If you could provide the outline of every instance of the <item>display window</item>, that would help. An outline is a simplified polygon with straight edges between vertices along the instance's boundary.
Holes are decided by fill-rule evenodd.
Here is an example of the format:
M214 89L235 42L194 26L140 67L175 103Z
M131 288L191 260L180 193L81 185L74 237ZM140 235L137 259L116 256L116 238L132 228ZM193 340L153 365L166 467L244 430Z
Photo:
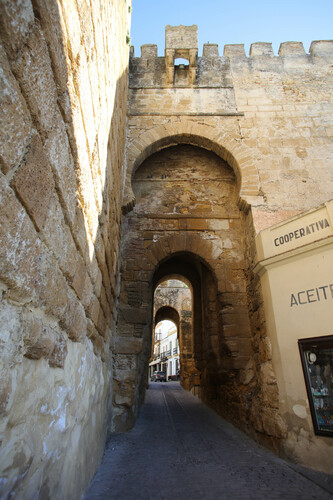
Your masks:
M333 437L333 381L332 377L333 369L333 335L330 336L299 340L298 344L301 356L306 387L308 395L312 418L314 430L316 434L324 435Z

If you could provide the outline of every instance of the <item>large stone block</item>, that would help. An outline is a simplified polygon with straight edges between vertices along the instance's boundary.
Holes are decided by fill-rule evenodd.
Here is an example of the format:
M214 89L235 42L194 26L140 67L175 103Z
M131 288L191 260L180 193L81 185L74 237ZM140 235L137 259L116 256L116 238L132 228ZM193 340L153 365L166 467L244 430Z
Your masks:
M66 131L61 115L57 113L55 119L54 128L48 136L44 144L44 150L47 157L52 168L59 195L69 224L73 227L75 222L76 208L76 201L77 185L74 164Z
M44 251L39 254L38 258L37 277L35 281L35 288L38 295L39 303L44 309L46 313L54 316L62 321L66 320L68 323L68 298L69 288L63 275L53 259Z
M25 330L23 338L24 344L24 354L27 358L34 359L39 359L42 357L48 358L50 356L54 349L57 335L55 330L52 329L46 325L43 325L42 321L37 319L30 320L27 318L25 322Z
M29 108L31 114L39 132L45 137L53 129L55 116L58 111L57 104L57 92L47 46L43 34L37 26L30 35L18 56L12 64L13 71L20 84L21 89Z
M198 49L198 28L196 25L188 26L182 26L184 25L177 26L173 26L167 25L165 29L165 47L168 49L192 49L190 48Z
M61 16L63 20L63 26L65 34L65 40L68 44L67 50L69 50L71 57L75 60L77 57L82 46L81 39L82 34L81 31L81 27L77 4L71 1L61 1L60 6Z
M95 355L101 357L102 361L106 360L105 359L105 345L104 341L102 337L98 332L91 320L88 319L87 324L87 336L92 342Z
M60 14L58 3L52 2L48 0L36 0L34 3L34 8L37 16L40 20L41 26L48 46L58 90L58 93L61 94L63 100L67 92L67 79L68 77L63 34L62 26L63 20Z
M117 338L115 342L114 349L115 354L138 354L141 352L142 348L143 340L140 338L120 337L122 338Z
M42 144L38 135L34 135L29 148L20 167L16 173L14 178L12 184L19 197L33 221L39 231L43 229L48 213L50 199L55 187L52 172L43 150Z
M49 366L54 367L63 368L67 353L67 347L65 339L61 332L50 326L45 324L38 318L31 318L31 315L25 313L23 320L24 327L23 338L24 346L23 348L24 356L30 359L39 359L43 357L49 360Z
M286 423L277 410L269 409L265 409L261 414L263 429L267 435L272 436L279 438L286 437L287 433L287 427Z
M9 187L3 174L0 174L0 277L3 282L7 284L10 289L9 293L23 300L33 300L36 296L36 284L39 280L38 265L39 254L42 253L41 243L37 236L35 229L30 219L21 205L15 196L13 190Z
M47 218L44 225L42 236L44 242L53 253L57 261L60 268L68 280L72 280L74 275L76 276L78 253L73 238L64 218L63 212L56 193L49 199Z
M79 199L86 223L86 230L90 235L90 236L94 241L99 227L98 212L95 197L94 182L90 165L90 158L87 143L86 133L80 108L76 106L72 108L72 115L74 135L72 149L75 153L76 174L78 185L78 195ZM78 98L75 93L70 97L75 103Z
M82 115L86 137L88 141L89 149L92 153L94 151L97 129L95 125L95 116L92 97L92 90L90 84L90 79L85 51L84 47L82 47L78 56L74 75L75 89L76 87L81 103Z
M85 289L86 281L88 278L88 274L84 263L82 257L78 256L76 264L76 266L73 278L71 284L73 288L77 294L80 300L82 300L84 293Z
M4 49L0 43L0 104L1 108L0 119L0 166L5 174L16 167L20 162L31 139L32 129L32 124L28 109L20 90L19 85L11 71Z
M50 367L59 368L63 368L67 354L67 343L64 337L61 333L58 333L58 335L56 339L56 342L52 351L49 355L49 365Z
M63 327L67 332L70 339L75 342L83 342L84 338L87 333L87 321L84 309L81 303L77 299L74 294L74 293L68 290L66 300L66 310L61 323Z
M104 314L103 309L100 307L98 319L97 328L100 334L104 339L105 340L107 340L108 334L108 319L110 318L106 318Z
M100 312L101 307L99 301L95 295L92 295L90 303L88 307L88 314L89 318L93 321L94 324L97 328L98 323L98 319Z
M9 0L2 0L0 7L0 24L2 39L3 37L7 50L12 58L17 53L24 43L29 34L29 33L33 26L35 19L32 4L30 0L21 0L20 2Z
M143 324L147 323L147 312L146 310L142 308L126 307L121 307L120 310L120 315L126 323Z

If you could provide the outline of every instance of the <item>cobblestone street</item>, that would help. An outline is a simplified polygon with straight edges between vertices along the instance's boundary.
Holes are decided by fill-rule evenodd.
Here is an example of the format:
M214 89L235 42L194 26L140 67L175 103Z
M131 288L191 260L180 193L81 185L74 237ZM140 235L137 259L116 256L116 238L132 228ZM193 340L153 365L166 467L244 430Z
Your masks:
M142 408L134 428L128 433L114 435L108 445L102 462L85 496L85 500L101 499L132 500L150 500L247 499L317 499L324 500L333 498L333 477L285 462L258 445L241 432L222 419L189 393L183 390L177 382L151 383L146 395L146 401Z

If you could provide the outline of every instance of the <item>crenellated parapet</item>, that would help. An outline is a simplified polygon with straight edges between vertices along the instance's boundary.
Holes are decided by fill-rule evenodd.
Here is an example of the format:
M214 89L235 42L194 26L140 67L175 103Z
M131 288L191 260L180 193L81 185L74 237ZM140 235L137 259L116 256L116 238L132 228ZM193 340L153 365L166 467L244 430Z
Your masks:
M281 42L277 57L274 55L273 48L271 43L261 42L252 43L250 49L249 57L246 56L245 51L244 44L226 45L224 47L223 55L231 60L234 59L243 59L248 61L259 58L272 59L278 60L281 64L286 59L297 59L301 58L306 61L312 64L316 62L316 59L322 59L326 61L330 61L333 60L333 40L318 40L311 43L309 54L306 53L302 42Z
M232 86L230 67L246 66L264 71L290 71L307 66L314 68L333 61L333 40L312 41L308 54L301 42L290 41L281 43L278 54L275 55L271 43L261 42L252 43L248 57L243 44L224 45L223 56L219 56L218 44L204 44L202 56L198 58L197 26L166 26L165 41L165 57L158 57L158 49L157 45L148 44L141 47L141 57L135 57L133 46L131 51L130 68L130 88L143 87L202 87L228 87ZM177 58L185 59L187 63L177 64Z

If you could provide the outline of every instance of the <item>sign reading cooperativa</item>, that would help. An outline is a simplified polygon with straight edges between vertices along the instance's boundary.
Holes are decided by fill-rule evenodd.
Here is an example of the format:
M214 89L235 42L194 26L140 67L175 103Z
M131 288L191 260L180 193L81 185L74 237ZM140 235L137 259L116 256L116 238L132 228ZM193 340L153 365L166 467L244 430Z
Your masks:
M279 236L274 239L274 245L277 247L287 244L295 240L311 235L316 232L323 230L326 228L330 227L329 220L325 218L309 224Z

